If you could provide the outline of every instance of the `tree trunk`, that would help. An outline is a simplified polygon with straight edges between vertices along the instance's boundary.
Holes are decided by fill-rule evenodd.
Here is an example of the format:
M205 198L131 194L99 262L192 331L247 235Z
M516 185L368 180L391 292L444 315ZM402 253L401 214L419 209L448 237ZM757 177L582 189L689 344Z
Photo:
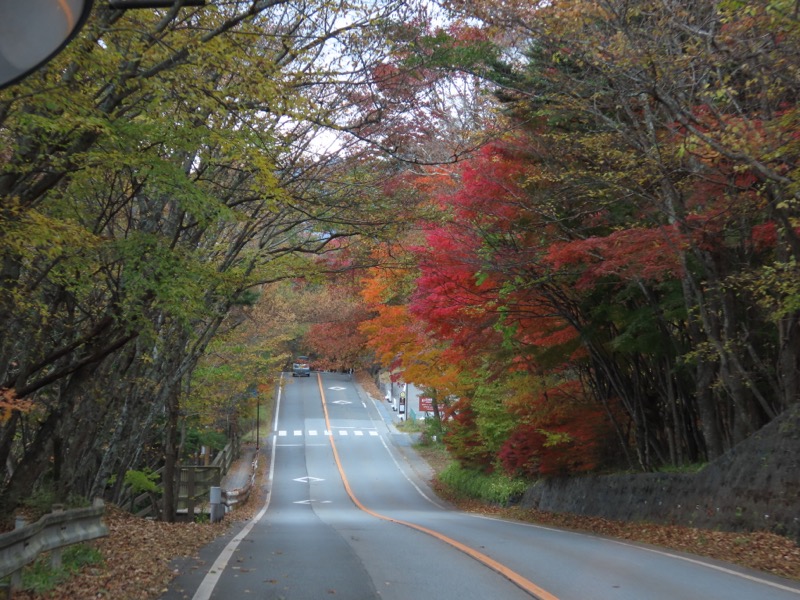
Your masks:
M12 411L8 421L0 427L0 468L5 465L7 476L0 479L1 482L13 475L14 468L11 462L11 451L17 432L17 427L20 420L20 411Z
M0 495L0 514L7 515L16 508L21 500L29 494L41 475L51 466L52 444L54 433L62 416L62 410L58 409L50 412L43 422L38 425L36 435L33 441L26 449L13 474L6 484Z
M179 396L177 388L173 388L168 394L166 407L167 419L165 434L165 462L162 481L164 492L163 498L164 504L163 518L168 522L175 522L177 505L176 482L175 478L178 458L177 449L179 405Z
M800 390L798 374L800 370L800 327L798 323L800 313L794 313L779 321L778 326L778 353L778 363L780 370L780 382L782 395L780 401L784 410L800 400Z

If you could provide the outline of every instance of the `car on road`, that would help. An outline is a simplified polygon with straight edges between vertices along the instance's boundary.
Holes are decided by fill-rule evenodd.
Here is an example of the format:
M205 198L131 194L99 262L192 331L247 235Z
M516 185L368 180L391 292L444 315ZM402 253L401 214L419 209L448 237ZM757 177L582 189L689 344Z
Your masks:
M294 361L292 369L292 377L301 377L303 376L310 377L310 373L309 356L297 356Z

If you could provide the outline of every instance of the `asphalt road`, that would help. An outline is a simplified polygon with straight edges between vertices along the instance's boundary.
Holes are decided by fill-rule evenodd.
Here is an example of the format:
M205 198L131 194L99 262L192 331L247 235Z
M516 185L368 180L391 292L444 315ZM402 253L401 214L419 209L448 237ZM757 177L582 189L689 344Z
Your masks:
M324 598L414 600L526 599L557 600L800 600L800 584L722 563L639 545L549 528L485 518L454 511L436 498L425 482L423 467L417 467L406 436L395 431L386 405L365 395L346 374L313 374L308 378L286 377L270 442L272 462L269 499L261 513L241 530L204 549L201 563L187 563L161 600L258 599L316 600Z

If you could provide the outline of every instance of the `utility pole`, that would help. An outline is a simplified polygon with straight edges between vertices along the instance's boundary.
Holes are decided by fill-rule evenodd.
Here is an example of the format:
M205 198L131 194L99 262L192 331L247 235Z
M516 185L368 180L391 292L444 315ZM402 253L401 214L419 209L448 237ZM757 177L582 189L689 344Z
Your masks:
M256 451L260 450L259 449L260 439L260 402L259 397L260 396L256 395L256 403L257 423L256 446Z

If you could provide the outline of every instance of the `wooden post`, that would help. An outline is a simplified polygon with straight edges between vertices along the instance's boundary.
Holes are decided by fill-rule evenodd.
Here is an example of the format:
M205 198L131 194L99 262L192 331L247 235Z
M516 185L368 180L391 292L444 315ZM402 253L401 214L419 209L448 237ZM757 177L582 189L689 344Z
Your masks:
M187 474L187 512L190 523L195 517L194 513L195 503L194 497L195 495L195 469L189 466Z

